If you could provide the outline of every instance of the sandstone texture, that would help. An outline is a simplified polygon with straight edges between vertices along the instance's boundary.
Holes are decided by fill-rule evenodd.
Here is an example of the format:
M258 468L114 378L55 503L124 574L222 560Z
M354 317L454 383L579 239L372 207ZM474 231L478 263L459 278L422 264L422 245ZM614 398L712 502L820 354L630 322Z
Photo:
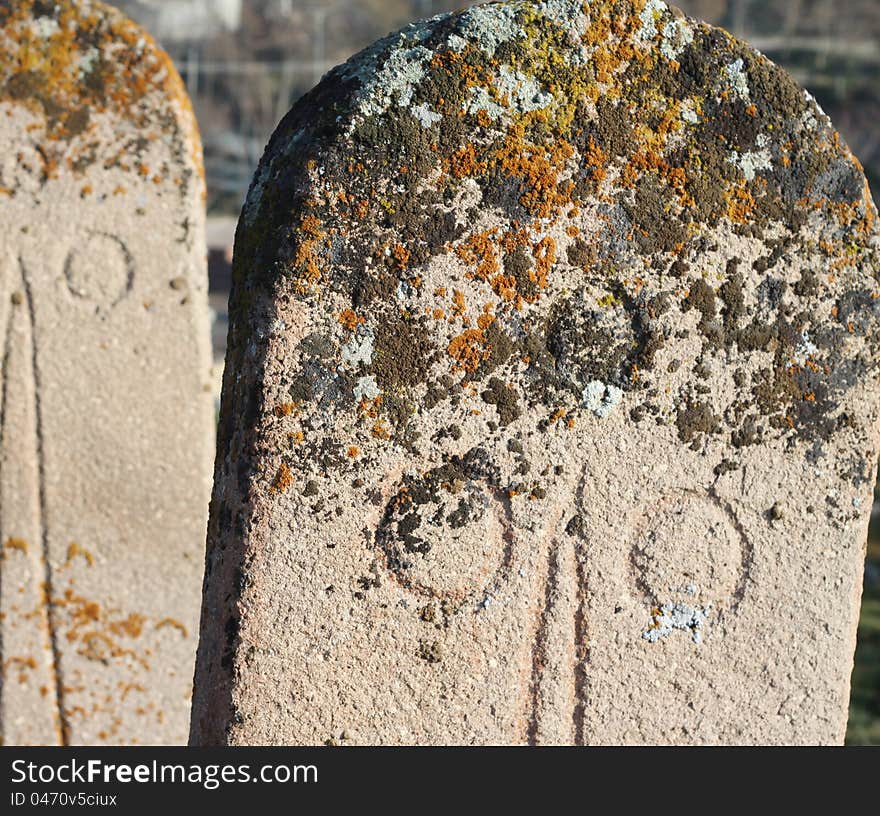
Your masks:
M837 743L843 739L878 440L878 220L862 171L817 104L776 66L729 34L685 18L656 0L495 3L410 26L335 68L280 124L260 164L239 224L191 735L193 744L378 744Z
M210 476L212 417L204 239L203 182L199 138L186 95L170 61L140 29L113 10L96 2L24 2L0 4L0 341L2 348L0 435L0 646L3 672L0 693L0 730L4 744L70 744L183 743L187 734Z

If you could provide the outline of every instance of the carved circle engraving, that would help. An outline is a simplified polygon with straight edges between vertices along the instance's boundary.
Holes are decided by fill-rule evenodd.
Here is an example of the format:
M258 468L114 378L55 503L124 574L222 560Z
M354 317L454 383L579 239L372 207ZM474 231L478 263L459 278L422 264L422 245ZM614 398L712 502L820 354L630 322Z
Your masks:
M507 568L510 557L510 535L506 508L485 459L469 454L462 460L457 460L419 476L405 476L388 503L375 539L383 553L386 565L399 583L411 590L430 597L460 600L485 592Z
M713 496L683 492L661 497L645 508L635 526L631 556L636 585L642 596L656 607L685 603L691 605L711 605L715 610L735 609L742 597L748 574L749 550L740 527L731 509Z
M113 309L132 289L134 273L133 259L124 242L112 234L93 232L82 245L72 250L65 261L64 274L69 291L76 297L106 310Z

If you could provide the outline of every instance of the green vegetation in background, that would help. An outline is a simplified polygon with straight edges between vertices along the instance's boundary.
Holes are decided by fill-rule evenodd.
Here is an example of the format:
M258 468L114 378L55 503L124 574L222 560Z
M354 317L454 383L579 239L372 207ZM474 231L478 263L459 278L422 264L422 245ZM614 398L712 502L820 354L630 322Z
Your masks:
M880 530L872 523L868 554L865 585L858 631L858 641L853 672L849 722L846 740L847 745L880 745Z

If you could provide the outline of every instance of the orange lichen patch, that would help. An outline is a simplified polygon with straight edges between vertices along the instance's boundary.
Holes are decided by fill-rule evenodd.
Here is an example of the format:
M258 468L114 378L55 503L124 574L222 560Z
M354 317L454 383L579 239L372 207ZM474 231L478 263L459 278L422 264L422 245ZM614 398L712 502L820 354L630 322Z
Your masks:
M170 59L141 28L116 11L98 3L57 0L44 10L33 0L21 0L13 4L4 4L0 14L0 60L0 102L22 105L41 118L44 148L53 143L61 156L79 136L88 136L94 114L111 113L125 129L134 129L150 141L164 137L171 122L182 126L191 158L204 177L195 121L186 90ZM78 156L88 164L92 146L82 144ZM39 17L46 25L33 25ZM144 105L147 96L156 100Z
M494 315L485 311L477 319L477 325L480 331L486 331L496 319Z
M374 419L377 419L379 415L379 410L383 401L383 397L380 395L372 399L369 399L365 397L361 399L358 407L361 413L367 417Z
M404 245L400 244L395 244L391 250L391 255L398 270L402 271L407 269L410 258L410 253Z
M546 123L546 115L538 111L514 125L506 136L503 146L496 151L494 158L505 175L519 179L521 195L519 201L528 212L539 218L550 218L556 216L566 205L570 205L574 183L570 180L561 183L559 178L567 163L576 154L573 146L560 137L541 144L535 144L527 140L525 136L530 119Z
M474 273L477 278L484 281L488 280L499 271L499 264L496 245L494 239L498 230L490 230L484 232L474 233L456 247L455 253L463 262L474 268Z
M863 202L870 194L865 187L865 191L860 198L851 203L843 202L836 202L825 199L819 199L813 202L812 206L816 209L822 209L834 216L839 224L857 229L866 237L870 235L875 216L872 208L864 208Z
M286 492L294 482L294 477L289 467L286 463L282 462L279 467L271 486L275 492Z
M119 656L120 653L115 642L105 633L94 631L83 633L80 639L82 644L77 653L90 660L98 662L107 663L111 656Z
M464 314L466 310L466 305L463 291L459 290L455 290L452 297L453 305L453 316L460 316Z
M358 457L360 454L360 449L356 446L350 446L347 451L348 457L353 459Z
M631 42L624 40L614 44L610 44L610 31L605 25L595 26L591 27L592 39L596 47L592 57L598 82L607 85L614 83L614 76L621 66L626 64L638 56L637 50ZM626 36L625 22L620 22L612 27L617 36ZM650 64L652 60L648 52L642 52L640 61Z
M380 421L375 423L371 431L372 437L383 440L387 440L391 438L391 434L387 425L383 422Z
M67 638L73 640L76 636L75 631L83 626L100 620L102 615L102 608L100 604L75 595L71 590L67 590L62 598L52 600L55 606L68 608L68 621L71 627Z
M299 231L301 238L294 259L294 265L303 269L308 283L316 283L321 277L319 250L326 235L319 219L310 215L305 215L300 222Z
M597 185L603 181L607 174L607 168L609 161L608 155L595 141L592 136L590 136L584 161L586 165L592 168L593 179Z
M301 431L295 431L289 434L289 438L294 445L299 445L303 443L305 439L305 434Z
M516 288L516 279L511 275L498 274L491 281L491 285L494 292L503 300L508 302L521 300Z
M88 566L94 566L95 560L93 554L75 542L71 542L68 546L65 565L70 565L74 558L81 557L87 562Z
M350 331L355 331L359 322L363 322L363 319L359 319L356 313L351 309L345 309L338 317L338 322Z
M130 693L134 691L142 693L146 693L146 689L143 685L136 683L120 683L120 699L124 700Z
M663 114L658 124L652 129L644 125L637 127L634 132L638 146L629 159L623 171L623 183L629 187L634 185L638 178L648 173L654 173L667 183L676 193L682 206L688 206L694 204L693 197L685 190L688 179L685 168L673 166L664 156L664 150L670 134L681 127L680 110L680 102L674 102Z
M108 609L98 603L74 594L69 588L62 597L53 598L52 604L56 608L67 612L65 623L66 627L65 637L68 641L81 643L78 653L89 659L106 663L112 658L128 657L133 659L146 669L150 669L147 661L148 651L137 652L118 643L117 638L136 638L140 636L147 618L134 612L122 617L118 610Z
M445 163L444 170L457 179L478 176L485 173L489 166L487 161L478 159L475 146L471 143L458 149Z
M431 68L439 69L452 74L461 81L465 87L486 86L492 86L492 75L490 69L475 64L469 60L470 45L461 52L451 51L438 52L432 57ZM438 109L444 107L445 101L442 97L435 102Z
M290 416L296 412L297 408L297 405L294 401L275 405L274 411L275 417L282 418Z
M4 667L13 666L17 666L34 670L37 668L37 663L33 657L27 657L25 658L13 656L4 661Z
M732 222L742 224L747 223L756 206L755 199L748 187L741 185L735 185L725 192L725 197L727 205L727 213L728 217Z
M507 253L511 253L521 248L528 248L531 242L531 233L527 228L521 227L515 221L513 226L505 232L501 239L501 248Z
M551 424L555 424L560 420L566 417L567 413L567 410L563 408L559 408L551 415L550 420Z
M173 628L179 631L181 635L186 638L190 635L187 628L184 624L177 620L172 618L164 618L156 624L155 628L158 630L165 628Z
M125 619L108 624L109 630L119 636L125 635L129 637L136 638L142 634L145 620L145 616L135 613L131 613Z
M451 340L447 349L448 353L456 362L459 368L470 373L475 372L481 363L488 355L488 350L484 348L485 344L485 333L479 329L467 329L461 334Z
M535 267L529 274L531 279L536 283L539 288L545 288L547 285L549 273L556 261L556 247L555 242L551 237L547 236L533 246L533 252L536 263Z
M26 554L29 548L27 543L24 539L9 537L4 544L4 553L7 551L17 551Z

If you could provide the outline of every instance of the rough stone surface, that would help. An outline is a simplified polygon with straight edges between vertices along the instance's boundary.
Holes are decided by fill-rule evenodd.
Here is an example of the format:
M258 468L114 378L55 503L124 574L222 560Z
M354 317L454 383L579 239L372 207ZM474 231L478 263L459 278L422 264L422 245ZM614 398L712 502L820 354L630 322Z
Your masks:
M94 2L34 2L0 3L0 343L2 347L0 462L0 581L2 672L0 730L4 744L183 743L187 734L210 473L212 415L204 249L203 183L198 133L180 81L167 58L145 34L114 10Z
M334 69L281 123L262 160L240 221L191 736L192 743L834 743L843 738L878 437L876 213L859 166L816 103L776 66L726 33L684 18L656 0L586 3L549 0L490 5L410 26Z

